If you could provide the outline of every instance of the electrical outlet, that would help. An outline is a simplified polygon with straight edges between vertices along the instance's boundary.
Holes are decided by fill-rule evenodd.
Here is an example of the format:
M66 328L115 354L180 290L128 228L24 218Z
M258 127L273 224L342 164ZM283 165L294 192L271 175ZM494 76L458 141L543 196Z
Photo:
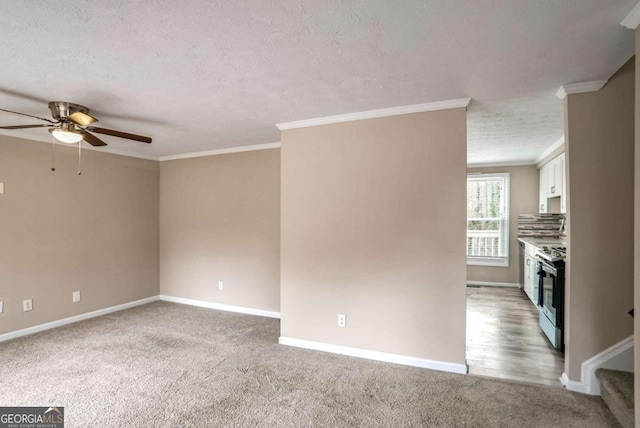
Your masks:
M338 326L343 328L346 327L346 315L344 314L338 314Z
M76 291L72 293L72 299L73 303L76 303L80 301L81 299L80 295L80 291Z
M218 290L223 290L223 283L224 282L220 281L218 283Z
M3 301L0 301L0 313L4 312L3 311Z
M32 299L26 299L28 300L23 300L23 310L24 312L31 311L33 308L33 304Z

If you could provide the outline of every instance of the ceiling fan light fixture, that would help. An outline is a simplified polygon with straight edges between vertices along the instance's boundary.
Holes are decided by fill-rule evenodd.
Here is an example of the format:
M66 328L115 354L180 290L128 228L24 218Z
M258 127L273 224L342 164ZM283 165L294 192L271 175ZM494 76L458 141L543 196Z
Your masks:
M78 143L83 140L83 134L79 132L71 130L59 129L50 129L49 131L53 136L57 140L63 143L69 144L73 144Z

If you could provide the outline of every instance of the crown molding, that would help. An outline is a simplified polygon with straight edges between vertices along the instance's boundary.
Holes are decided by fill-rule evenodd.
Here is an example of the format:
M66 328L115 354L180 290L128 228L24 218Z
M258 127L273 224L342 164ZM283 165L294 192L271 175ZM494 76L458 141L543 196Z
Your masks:
M552 153L554 151L560 147L564 145L565 141L564 136L562 136L551 146L548 148L536 158L535 164L539 163Z
M481 168L508 167L515 166L524 166L535 165L535 162L531 160L532 161L508 161L504 162L484 163L468 163L467 166L468 169Z
M277 128L282 131L286 130L337 123L384 117L407 114L458 108L465 108L469 105L471 98L458 99L428 103L373 110L319 118L276 124Z
M83 151L86 150L94 151L102 153L123 156L155 161L159 161L159 158L157 156L137 154L124 151L108 149L101 149L97 147L88 147L87 148L85 144L82 149ZM58 144L64 144L63 142ZM50 142L47 144L51 144Z
M621 25L634 31L640 24L640 1L631 11L621 22Z
M557 91L555 95L559 98L564 99L567 95L599 91L607 82L607 80L602 80L600 81L595 81L579 83L564 85L560 87Z
M271 143L256 145L241 146L228 148L196 152L174 155L162 156L158 159L161 161L165 161L182 159L229 154L242 152L264 150L269 149L280 148L280 141L275 143Z

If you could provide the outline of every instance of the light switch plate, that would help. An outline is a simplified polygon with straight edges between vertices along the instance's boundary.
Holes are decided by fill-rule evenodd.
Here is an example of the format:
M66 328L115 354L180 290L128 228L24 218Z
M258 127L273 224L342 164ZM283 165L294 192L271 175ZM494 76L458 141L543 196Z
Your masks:
M81 300L80 291L76 291L72 293L72 299L73 303L76 303L80 301Z
M0 183L0 194L4 194L4 183Z
M0 313L4 312L3 311L3 301L0 301Z

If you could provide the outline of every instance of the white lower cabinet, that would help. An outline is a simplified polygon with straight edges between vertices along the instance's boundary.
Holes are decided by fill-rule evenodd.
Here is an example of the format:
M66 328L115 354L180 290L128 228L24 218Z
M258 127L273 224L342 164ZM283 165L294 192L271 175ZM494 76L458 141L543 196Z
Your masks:
M529 244L525 244L524 275L524 289L525 293L533 303L537 305L538 297L538 264L535 255L536 248Z

